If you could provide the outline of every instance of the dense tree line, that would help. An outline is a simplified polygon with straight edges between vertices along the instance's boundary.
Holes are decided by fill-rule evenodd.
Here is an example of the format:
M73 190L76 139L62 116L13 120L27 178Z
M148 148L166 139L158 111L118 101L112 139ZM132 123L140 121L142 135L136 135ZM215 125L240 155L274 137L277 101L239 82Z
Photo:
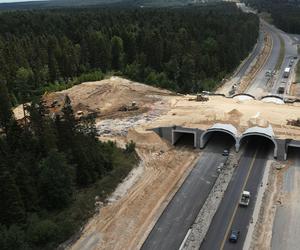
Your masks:
M73 9L30 11L21 11L1 13L0 18L0 75L7 81L9 92L12 96L14 103L21 102L41 93L50 86L69 83L81 75L85 80L87 74L94 79L101 78L102 74L112 71L129 78L150 84L182 92L195 92L200 90L214 87L218 81L234 69L249 52L255 43L258 35L258 20L255 15L243 13L232 4L222 4L221 7L194 7L163 9L103 9L99 8L91 9Z
M6 250L29 249L52 249L72 234L89 214L93 208L93 195L91 195L90 210L84 209L75 213L65 210L74 207L78 199L77 193L97 182L95 193L104 199L107 192L111 192L118 182L126 176L135 162L134 144L129 144L125 150L118 149L113 143L101 143L96 137L96 131L94 121L94 117L90 116L77 120L74 116L69 98L67 96L60 115L51 118L41 99L33 101L31 106L25 108L29 114L27 120L16 121L11 110L11 103L6 85L2 79L0 83L0 199L0 249Z
M296 1L268 0L247 0L247 2L262 12L269 12L271 15L274 24L279 28L289 33L296 34L300 34L300 2Z

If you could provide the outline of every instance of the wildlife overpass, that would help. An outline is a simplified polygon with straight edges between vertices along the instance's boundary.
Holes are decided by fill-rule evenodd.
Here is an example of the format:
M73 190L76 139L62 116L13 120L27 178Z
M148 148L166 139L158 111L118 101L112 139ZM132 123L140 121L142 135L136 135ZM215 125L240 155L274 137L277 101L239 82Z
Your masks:
M167 140L174 145L178 143L181 138L185 137L184 143L191 145L195 148L204 148L212 136L218 136L218 134L223 133L231 136L234 141L235 146L235 150L238 152L242 145L252 138L259 137L263 138L268 141L273 145L273 155L275 159L282 160L286 160L288 155L288 151L291 147L295 147L300 148L300 141L294 140L290 138L283 139L281 138L277 138L275 134L271 125L267 127L260 127L256 126L247 128L244 132L239 132L235 126L231 124L216 123L209 128L205 130L197 128L191 128L179 126L160 127L152 129L161 137Z

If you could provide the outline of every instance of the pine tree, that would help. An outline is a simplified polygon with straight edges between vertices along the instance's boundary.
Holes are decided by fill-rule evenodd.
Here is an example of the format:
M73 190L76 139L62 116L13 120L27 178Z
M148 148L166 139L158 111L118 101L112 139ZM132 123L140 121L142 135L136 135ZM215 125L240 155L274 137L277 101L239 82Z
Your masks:
M123 42L121 38L117 36L114 36L111 40L112 48L111 46L112 62L112 68L116 70L122 70L123 64Z
M70 201L72 196L73 190L73 171L72 167L68 164L64 155L53 150L49 153L48 157L43 160L40 165L39 188L42 206L51 209L55 209L65 207Z
M9 225L15 223L23 223L25 220L25 209L21 197L19 190L12 176L8 170L6 166L0 166L0 194L1 192L0 199L0 223L5 225Z
M7 88L5 82L0 78L0 130L1 128L3 129L5 133L7 133L8 127L13 117L12 116L11 104Z

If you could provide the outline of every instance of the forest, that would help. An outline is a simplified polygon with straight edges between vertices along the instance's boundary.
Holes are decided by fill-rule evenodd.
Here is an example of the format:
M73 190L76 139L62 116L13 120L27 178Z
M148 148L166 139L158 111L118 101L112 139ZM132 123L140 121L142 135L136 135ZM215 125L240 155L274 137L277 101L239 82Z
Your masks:
M74 116L70 99L66 96L62 111L54 117L50 116L41 97L45 92L60 90L85 81L101 80L108 75L119 75L134 80L184 93L214 88L219 81L236 68L242 59L246 57L255 44L258 34L258 19L255 15L242 13L232 4L221 4L204 7L195 7L148 9L136 8L79 8L1 12L0 17L0 203L0 249L7 250L30 249L55 249L58 245L71 237L94 212L95 195L103 202L138 161L133 141L123 149L117 148L113 142L98 142L94 115L77 120ZM15 119L12 112L12 107L29 101L32 105L23 105L29 117L20 121Z
M286 1L262 0L264 1L258 0L247 0L246 2L258 9L261 12L270 12L274 25L288 33L296 34L300 34L300 6L298 2Z
M109 74L121 75L130 79L183 93L200 91L204 89L213 89L219 81L236 68L252 49L257 39L258 33L258 19L255 15L243 13L232 4L222 4L205 7L159 8L79 8L4 12L0 14L0 76L7 82L7 86L14 105L27 101L48 91L62 89L85 80L98 80Z
M1 79L0 84L0 202L0 250L53 249L73 235L94 212L95 197L98 196L100 201L104 201L105 199L127 175L137 162L134 143L127 144L125 149L119 149L113 142L103 143L98 140L93 115L77 120L74 116L70 100L67 95L61 113L54 117L50 117L43 101L38 98L32 101L32 105L25 107L29 115L26 120L16 121L12 113L11 103L5 81Z

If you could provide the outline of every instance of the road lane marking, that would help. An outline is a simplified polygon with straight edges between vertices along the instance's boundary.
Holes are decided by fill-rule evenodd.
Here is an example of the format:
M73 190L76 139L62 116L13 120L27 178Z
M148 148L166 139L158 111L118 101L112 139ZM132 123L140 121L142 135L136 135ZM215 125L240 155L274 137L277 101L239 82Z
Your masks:
M183 249L188 238L191 232L191 228L190 228L187 233L185 237L180 246L179 250L183 250Z
M228 226L226 230L225 236L221 244L220 250L222 250L224 247L226 241L228 237L229 231L231 229L233 221L237 211L239 204L239 202L238 201L235 207L234 211L232 215ZM252 169L256 158L257 152L258 154L258 149L256 149L256 151L252 159L249 170L248 171L245 181L243 185L242 190L243 191L247 183Z

